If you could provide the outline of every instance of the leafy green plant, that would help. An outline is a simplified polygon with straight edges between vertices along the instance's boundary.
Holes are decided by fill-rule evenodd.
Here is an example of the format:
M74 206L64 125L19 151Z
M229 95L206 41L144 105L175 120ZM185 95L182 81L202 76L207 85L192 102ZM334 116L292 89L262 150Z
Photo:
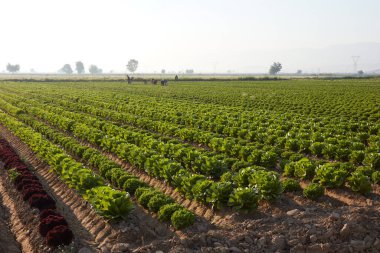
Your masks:
M308 198L309 199L315 200L319 198L324 195L324 187L319 184L315 183L312 183L308 185L308 186L304 188L303 193L304 197Z
M158 214L158 219L161 221L170 221L173 214L173 213L177 211L177 210L184 209L184 207L176 203L171 203L164 205L159 209Z
M172 225L177 229L182 229L190 226L194 223L195 219L195 215L191 212L185 209L179 209L172 214L171 219Z
M365 157L365 152L361 150L354 150L356 151L352 151L350 155L350 161L355 164L362 164L363 161Z
M380 184L380 171L374 171L372 174L371 179L372 177L372 182L376 184Z
M211 203L213 207L217 208L215 209L220 209L228 203L229 197L233 190L233 186L231 182L216 182L211 185L208 196L206 199L206 203Z
M255 171L260 170L265 170L265 168L258 166L251 166L253 167L249 167L238 170L240 171L235 175L234 179L236 184L240 187L247 187L249 184L249 179L250 177Z
M121 188L122 188L126 189L124 188L125 182L129 179L136 178L136 177L132 175L125 172L125 173L120 176L116 181L117 181L117 184L116 185Z
M123 189L131 194L135 194L136 189L147 186L147 184L136 178L131 178L126 180L123 186Z
M365 158L363 163L366 165L367 165L376 170L380 170L380 153L368 153Z
M238 161L234 163L231 168L231 171L236 172L238 172L240 169L252 166L253 164L249 162L242 161Z
M134 194L134 197L137 199L144 193L148 191L154 191L154 189L150 187L146 186L145 187L141 187L137 188Z
M371 182L370 177L364 174L363 172L359 171L355 171L353 172L352 172L350 178L349 176L347 180L349 186L352 191L361 193L362 194L366 194L370 192L372 188L371 186Z
M257 208L260 197L260 196L257 189L251 188L245 187L247 188L239 188L241 187L234 189L229 198L228 205L236 209L237 210L242 210L249 211Z
M128 193L116 190L113 189L107 186L99 186L101 187L96 187L86 191L85 199L89 201L89 202L95 209L99 214L107 218L114 219L127 219L128 215L134 208L133 204Z
M271 171L257 170L258 171L254 171L251 175L249 179L249 186L255 188L257 188L261 198L263 199L270 200L274 200L279 197L282 192L281 183L279 179L279 175L275 172Z
M310 145L310 150L313 155L321 156L324 148L325 146L325 144L320 142L315 142Z
M342 187L349 173L348 171L341 167L339 163L327 163L318 167L317 166L315 180L319 181L319 183L329 188L337 188Z
M286 176L294 176L295 168L295 164L297 163L293 162L290 162L286 164L285 163L283 175Z
M11 181L11 182L15 182L15 181L20 174L17 170L13 168L14 169L11 169L7 171L9 178Z
M150 199L147 206L150 211L157 213L163 205L170 204L174 202L170 197L164 195L158 194L160 195L156 195L151 198Z
M145 208L148 208L148 204L151 199L155 196L163 196L162 193L159 192L155 190L150 190L152 191L148 191L144 192L138 197L137 202L142 206Z
M202 181L206 180L206 177L202 175L194 174L193 174L188 177L182 179L182 181L180 191L188 198L193 198L193 191L192 191L194 186L198 181Z
M289 178L287 178L282 181L282 183L281 181L282 187L283 192L294 192L302 190L302 189L298 181L294 179Z
M211 180L205 179L207 180L198 180L192 189L192 193L194 197L195 200L201 202L201 203L205 203L208 196L209 198L210 194L210 189L213 185L215 183Z
M260 165L267 168L274 168L276 165L277 159L278 161L278 156L275 152L271 151L266 151L268 152L264 152L261 157Z
M313 162L312 162L307 158L303 158L295 163L294 166L294 176L295 176L302 179L310 179L314 176L315 170L315 166Z

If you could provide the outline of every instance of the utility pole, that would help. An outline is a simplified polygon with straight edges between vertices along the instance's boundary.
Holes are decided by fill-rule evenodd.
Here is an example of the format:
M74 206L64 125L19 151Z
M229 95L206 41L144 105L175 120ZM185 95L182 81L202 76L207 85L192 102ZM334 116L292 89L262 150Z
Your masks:
M352 58L354 65L354 74L357 74L357 67L360 56L352 56Z

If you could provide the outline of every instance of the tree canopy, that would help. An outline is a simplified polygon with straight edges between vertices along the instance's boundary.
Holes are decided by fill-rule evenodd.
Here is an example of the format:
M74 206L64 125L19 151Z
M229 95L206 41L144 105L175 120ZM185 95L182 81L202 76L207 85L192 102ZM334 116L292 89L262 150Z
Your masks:
M100 74L102 73L102 69L99 68L95 65L90 65L89 70L90 73L93 74Z
M138 61L134 59L131 59L126 66L129 72L130 71L132 73L134 73L136 70L138 66Z
M6 67L7 71L11 72L9 73L14 73L19 71L20 69L20 65L17 64L13 65L9 63L8 63Z
M72 74L73 72L72 68L70 64L66 64L59 70L62 72L66 74Z
M274 75L278 74L281 70L282 68L282 64L279 62L274 62L271 66L269 72L269 74Z
M78 74L84 74L85 72L84 64L80 61L77 61L76 64L76 70Z

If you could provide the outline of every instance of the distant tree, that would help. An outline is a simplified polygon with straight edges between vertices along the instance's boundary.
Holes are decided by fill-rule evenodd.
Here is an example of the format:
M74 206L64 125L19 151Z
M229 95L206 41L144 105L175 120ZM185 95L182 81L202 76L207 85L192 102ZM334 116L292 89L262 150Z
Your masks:
M70 64L65 64L60 70L60 72L62 72L66 74L72 74L73 72L72 68Z
M20 66L17 64L13 65L9 63L8 63L6 67L7 71L11 72L9 73L14 73L19 71L20 70Z
M90 73L93 74L100 74L102 73L102 69L99 68L95 65L90 65L89 70Z
M274 62L271 66L269 72L269 74L274 75L278 74L281 71L282 67L281 63L277 62Z
M359 70L358 73L358 75L361 75L359 76L364 75L364 71L363 70Z
M138 61L134 59L131 59L126 66L129 72L134 73L136 70L138 66Z
M299 75L301 75L302 74L302 70L297 70L296 74Z
M184 72L187 74L194 74L194 70L192 69L188 69Z
M84 65L81 61L77 61L76 64L76 70L78 74L83 74L85 71Z
M166 72L165 68L164 70L163 68L161 71L161 74L165 74Z

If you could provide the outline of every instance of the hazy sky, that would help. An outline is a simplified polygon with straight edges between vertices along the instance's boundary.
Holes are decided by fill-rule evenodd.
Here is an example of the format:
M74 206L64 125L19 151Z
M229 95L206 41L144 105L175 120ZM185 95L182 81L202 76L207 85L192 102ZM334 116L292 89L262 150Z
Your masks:
M207 0L81 0L0 0L0 71L4 70L7 63L20 63L22 72L29 72L32 67L37 71L48 72L55 72L66 63L74 64L78 60L83 61L86 68L91 64L95 64L107 71L125 71L125 66L129 59L135 58L140 62L138 72L150 72L163 70L172 71L182 71L189 68L203 72L223 72L230 70L237 72L266 72L273 61L282 61L285 71L293 71L304 67L306 72L321 68L326 71L342 71L351 67L351 56L354 52L343 53L342 59L326 67L320 62L313 64L302 58L302 52L309 54L311 49L317 56L319 50L336 45L346 45L364 42L380 42L380 0ZM367 68L379 68L380 57L378 62L371 60ZM367 64L364 52L360 60L363 64Z

